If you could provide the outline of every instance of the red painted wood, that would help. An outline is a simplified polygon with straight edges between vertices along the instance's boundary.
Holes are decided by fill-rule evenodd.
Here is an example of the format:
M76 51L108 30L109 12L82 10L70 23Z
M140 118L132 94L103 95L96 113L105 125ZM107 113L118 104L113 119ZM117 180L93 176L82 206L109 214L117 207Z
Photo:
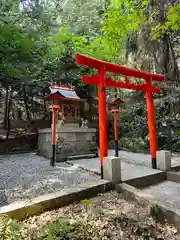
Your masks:
M141 91L145 91L145 92L149 91L154 93L158 93L158 94L160 93L160 89L152 86L152 87L148 89L148 86L145 84L138 84L140 85L134 84L123 82L114 81L110 79L107 79L106 84L107 87L112 87L123 88L132 90Z
M103 165L103 158L108 156L108 147L107 130L107 122L106 105L106 97L105 80L105 73L103 69L101 69L100 71L99 69L100 83L98 87L98 91L99 107L99 129L100 147L100 162L101 168Z
M123 88L133 90L139 91L143 91L145 92L150 91L150 92L159 94L160 93L160 89L156 87L150 86L149 88L147 84L142 84L136 85L138 84L133 84L125 82L121 82L110 79L112 78L107 78L105 79L106 83L106 87L112 88L110 87ZM100 83L99 76L95 75L94 75L90 77L86 76L83 76L83 82L87 84L98 84Z
M52 104L49 108L52 112L52 145L55 145L56 143L56 118L57 112L58 112L60 108L59 105L55 104Z
M152 158L156 158L157 145L156 134L156 125L155 121L154 106L153 97L151 92L147 92L146 95L147 108L148 122L149 133L150 141L150 149ZM151 86L151 79L147 80L147 84L150 86Z
M114 64L100 60L86 56L81 54L77 54L76 57L76 63L80 65L86 66L90 68L100 69L103 68L105 72L110 72L119 75L131 76L134 77L146 79L150 77L151 77L152 80L157 81L162 81L164 80L164 76L159 74L155 74L148 72L146 72L139 70L116 64Z
M55 145L56 141L56 115L57 111L54 107L52 110L52 145Z

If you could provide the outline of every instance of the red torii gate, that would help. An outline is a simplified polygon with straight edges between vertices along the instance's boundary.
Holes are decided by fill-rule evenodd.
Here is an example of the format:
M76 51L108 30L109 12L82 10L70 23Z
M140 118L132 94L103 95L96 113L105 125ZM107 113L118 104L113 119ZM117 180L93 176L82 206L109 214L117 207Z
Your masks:
M153 98L152 94L155 93L160 94L160 89L152 85L152 81L160 82L165 79L163 75L155 74L134 69L123 66L116 64L109 63L104 61L95 59L96 58L91 58L81 54L76 54L76 63L80 65L86 66L90 68L94 68L98 70L98 75L94 75L90 77L87 76L83 76L83 82L90 84L98 84L99 113L99 124L100 146L100 158L101 174L101 178L103 178L103 158L108 155L108 148L107 127L106 104L106 93L105 88L108 87L124 88L138 91L142 91L146 92L147 111L148 119L148 124L150 140L150 149L152 161L152 168L156 169L156 154L157 148L155 119ZM125 75L125 81L115 81L110 78L106 78L106 71L118 75ZM145 84L133 84L128 77L140 78L145 80Z

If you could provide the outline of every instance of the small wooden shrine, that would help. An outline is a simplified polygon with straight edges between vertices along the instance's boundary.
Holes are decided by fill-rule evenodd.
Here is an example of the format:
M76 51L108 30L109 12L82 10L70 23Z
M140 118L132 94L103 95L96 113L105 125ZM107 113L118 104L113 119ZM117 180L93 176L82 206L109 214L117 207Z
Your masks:
M52 123L51 128L43 129L39 129L38 148L39 154L47 158L51 158L51 165L54 166L55 162L65 161L68 159L75 159L77 155L79 159L80 156L84 157L91 156L96 157L98 153L96 143L96 129L88 127L88 121L83 119L84 115L83 116L84 107L86 100L79 97L76 92L74 88L70 85L56 85L45 90L46 94L45 99L48 105L48 109L52 112Z
M45 99L47 101L48 105L56 104L60 106L59 115L59 120L63 118L65 122L70 122L72 123L80 121L81 116L81 112L83 111L86 100L79 97L72 86L68 84L69 85L64 85L60 84L62 85L56 85L49 88L49 92L47 92Z

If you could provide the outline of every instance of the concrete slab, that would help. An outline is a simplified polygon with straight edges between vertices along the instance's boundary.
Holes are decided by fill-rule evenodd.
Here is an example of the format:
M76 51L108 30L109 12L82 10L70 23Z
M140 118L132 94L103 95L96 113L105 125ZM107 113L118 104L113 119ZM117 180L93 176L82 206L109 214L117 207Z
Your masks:
M142 190L136 188L124 183L116 185L116 191L120 193L123 193L124 198L127 200L134 200L141 203L142 204L148 204L150 207L151 211L151 215L159 221L175 225L179 230L180 228L180 207L179 209L180 203L179 195L180 185L172 182L165 181L154 186L149 187Z
M59 192L57 192L40 196L32 199L28 202L24 201L13 203L6 206L0 207L0 214L5 214L12 218L19 220L23 220L31 216L40 214L46 211L62 207L84 199L93 197L100 193L104 193L113 189L115 187L110 182L103 180L99 180L99 182L90 183L88 188L86 184L80 184L76 189L72 188L66 188Z
M164 181L153 186L147 187L142 190L141 189L141 194L146 195L151 195L155 199L156 203L151 212L159 220L163 219L161 218L165 216L169 223L171 223L175 225L180 229L180 184L175 182L169 181Z
M138 153L134 153L126 151L119 151L119 157L123 158L124 161L128 163L136 164L144 166L148 166L151 167L151 158L150 154ZM110 156L114 156L115 155L115 151L113 149L109 149L108 151L108 155Z
M146 188L145 187L142 191L143 193L152 195L159 201L169 207L179 210L180 208L180 184L173 182L169 181L165 181Z
M143 166L147 166L151 168L152 166L151 162L151 158L150 154L139 153L135 153L126 151L119 151L119 157L123 158L123 159L125 162L139 165ZM180 154L172 154L171 162L171 166L174 167L180 166ZM110 156L114 156L114 152L116 152L112 149L109 149L108 154Z
M165 175L163 171L159 170L152 169L148 167L131 164L121 161L121 178L123 182L126 182L131 185L134 185L132 180L133 180L137 179L136 183L136 187L143 187L143 184L147 185L157 183L157 182L165 180ZM93 158L91 159L85 159L69 161L67 162L75 166L95 173L100 174L99 158ZM143 178L145 180L144 184L142 181Z
M167 171L167 180L170 181L180 183L180 171L176 172L171 171Z

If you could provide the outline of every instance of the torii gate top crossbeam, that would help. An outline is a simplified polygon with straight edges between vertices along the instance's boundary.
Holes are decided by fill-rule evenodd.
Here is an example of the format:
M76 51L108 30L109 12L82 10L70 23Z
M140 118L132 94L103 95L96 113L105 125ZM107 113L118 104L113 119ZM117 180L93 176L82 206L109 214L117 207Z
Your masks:
M113 80L110 78L106 78L105 77L106 87L112 88L110 87L123 88L129 89L131 90L142 91L146 92L149 91L153 93L159 94L160 93L160 89L156 87L152 86L148 86L147 84L134 84L127 82L123 82ZM83 76L82 79L84 83L89 84L100 84L100 80L99 76L95 75L94 75L90 77L86 76Z
M77 64L89 67L89 68L102 69L106 72L110 72L118 75L122 75L131 77L135 77L145 79L147 79L152 78L150 79L158 82L164 80L164 76L159 74L155 74L148 72L146 72L139 70L116 64L109 63L104 61L93 58L91 58L81 54L77 54L76 57L76 62Z

